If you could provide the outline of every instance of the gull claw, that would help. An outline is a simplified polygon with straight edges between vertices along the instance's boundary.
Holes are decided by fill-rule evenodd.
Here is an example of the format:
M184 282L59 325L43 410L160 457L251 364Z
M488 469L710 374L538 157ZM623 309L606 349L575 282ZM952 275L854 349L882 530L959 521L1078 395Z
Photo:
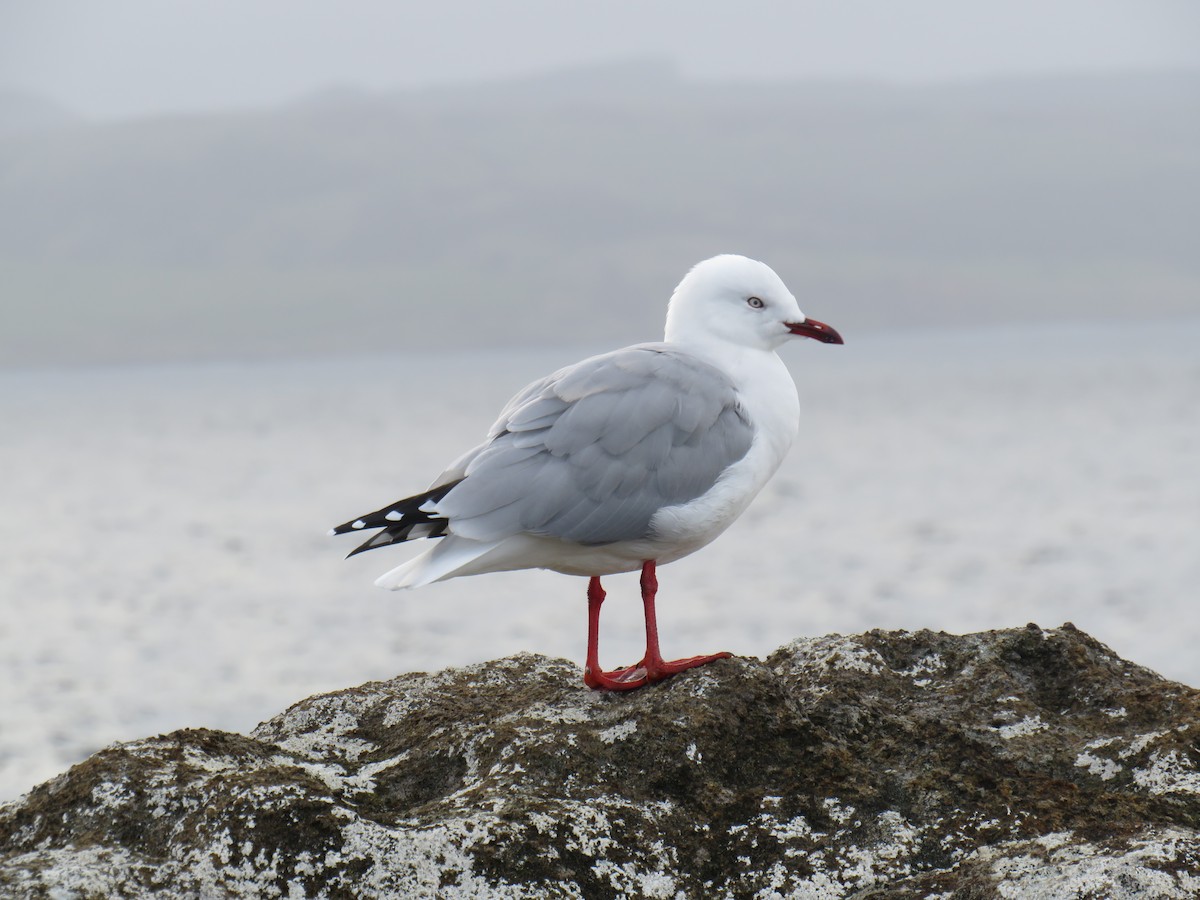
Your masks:
M617 668L609 672L594 671L589 667L584 670L584 682L590 688L599 690L626 691L661 681L681 672L707 664L720 659L731 658L731 653L721 652L716 654L693 657L669 661L660 659L645 659L633 666Z

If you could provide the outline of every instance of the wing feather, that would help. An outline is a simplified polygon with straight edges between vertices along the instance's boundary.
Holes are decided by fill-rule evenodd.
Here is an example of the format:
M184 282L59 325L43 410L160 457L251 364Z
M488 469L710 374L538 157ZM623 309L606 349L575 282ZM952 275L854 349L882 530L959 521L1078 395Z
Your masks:
M492 540L524 531L585 544L600 544L648 537L650 520L659 509L693 500L711 488L724 470L747 454L754 429L739 404L732 382L717 368L665 344L646 344L593 357L532 384L511 400L489 433L489 441L464 456L441 480L460 471L466 476L436 503L436 513L450 521L449 531L479 540Z

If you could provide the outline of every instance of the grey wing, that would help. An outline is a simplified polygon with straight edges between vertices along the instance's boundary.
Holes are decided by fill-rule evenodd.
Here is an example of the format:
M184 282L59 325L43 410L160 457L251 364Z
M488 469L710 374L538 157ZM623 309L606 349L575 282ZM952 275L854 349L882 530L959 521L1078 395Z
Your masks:
M662 344L646 344L593 357L533 384L510 402L485 443L446 471L464 479L436 504L438 514L451 520L451 532L483 541L523 532L551 536L582 544L601 544L648 537L651 519L659 509L693 500L711 489L723 471L747 453L754 433L727 376L709 364Z
M449 465L430 485L431 489L439 487L464 478L468 467L474 459L486 450L493 441L507 430L507 424L511 416L532 401L536 401L549 385L566 370L561 370L534 382L521 391L508 402L490 429L484 442L466 452Z

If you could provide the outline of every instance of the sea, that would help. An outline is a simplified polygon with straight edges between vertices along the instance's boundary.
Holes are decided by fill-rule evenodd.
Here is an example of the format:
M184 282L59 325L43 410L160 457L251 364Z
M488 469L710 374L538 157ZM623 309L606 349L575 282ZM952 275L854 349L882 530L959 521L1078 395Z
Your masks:
M528 651L582 662L586 635L586 580L538 570L463 578L409 592L381 592L371 581L413 552L395 547L343 559L354 541L328 537L329 527L422 489L452 460L481 439L506 399L529 381L604 347L564 346L466 352L444 349L350 358L261 363L231 362L0 370L0 800L13 798L106 745L191 726L244 731L307 696L416 670L429 671ZM795 637L895 628L960 632L1073 622L1130 660L1180 682L1200 683L1200 316L1142 321L1126 320L850 333L843 348L801 341L782 350L799 386L803 419L799 439L781 469L742 518L708 548L660 570L659 625L667 656L725 651L761 658ZM609 577L600 654L606 667L640 659L642 634L636 575Z

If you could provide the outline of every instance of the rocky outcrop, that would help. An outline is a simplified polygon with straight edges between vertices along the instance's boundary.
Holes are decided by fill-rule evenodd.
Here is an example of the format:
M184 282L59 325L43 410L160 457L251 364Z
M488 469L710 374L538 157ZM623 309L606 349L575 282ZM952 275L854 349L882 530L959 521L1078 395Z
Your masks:
M1049 632L1033 627L972 635L879 632L794 641L765 660L729 659L626 695L585 690L576 665L531 654L433 674L411 674L304 700L246 735L191 729L108 748L0 811L0 895L27 897L210 897L1086 898L1200 897L1200 693L1131 664L1069 625Z

